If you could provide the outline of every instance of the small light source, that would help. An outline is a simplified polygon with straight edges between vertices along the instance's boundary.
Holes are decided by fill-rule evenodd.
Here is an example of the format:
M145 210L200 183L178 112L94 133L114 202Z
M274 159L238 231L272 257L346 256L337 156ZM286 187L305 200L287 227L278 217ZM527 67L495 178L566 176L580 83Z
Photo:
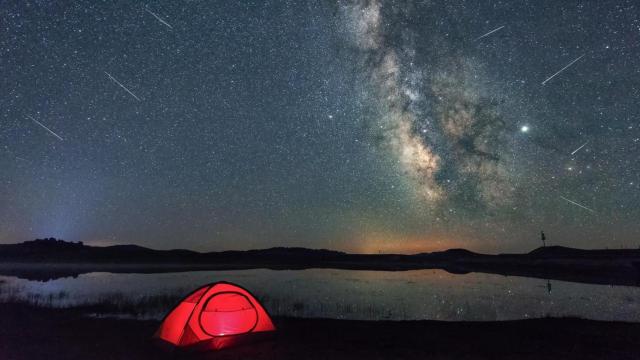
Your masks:
M529 126L525 125L523 125L520 130L523 133L527 133L529 130L530 129Z

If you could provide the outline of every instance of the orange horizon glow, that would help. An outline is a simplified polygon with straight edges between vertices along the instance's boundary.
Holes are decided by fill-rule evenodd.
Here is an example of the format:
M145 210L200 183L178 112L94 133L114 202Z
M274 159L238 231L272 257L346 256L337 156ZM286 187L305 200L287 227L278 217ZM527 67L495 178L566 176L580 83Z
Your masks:
M479 252L491 252L491 246L459 236L454 238L449 234L423 234L413 235L376 232L363 235L354 235L336 242L331 246L321 248L323 249L341 251L354 254L400 254L407 255L443 251L458 248ZM230 251L241 251L265 249L269 247L254 247L244 248L232 247L206 248L186 248L191 250L203 252ZM85 240L85 244L93 246L105 246L124 245L129 243L123 243L111 238ZM148 247L155 250L171 250L181 247L170 247L164 248ZM294 247L298 245L291 245L278 244L273 246ZM320 249L320 247L305 247L309 249Z
M376 254L380 253L389 254L408 254L406 255L421 253L442 251L454 248L462 248L469 244L459 239L451 239L450 237L433 235L425 236L410 236L379 234L373 234L368 236L354 239L349 245L344 247L343 250L351 253L366 254Z

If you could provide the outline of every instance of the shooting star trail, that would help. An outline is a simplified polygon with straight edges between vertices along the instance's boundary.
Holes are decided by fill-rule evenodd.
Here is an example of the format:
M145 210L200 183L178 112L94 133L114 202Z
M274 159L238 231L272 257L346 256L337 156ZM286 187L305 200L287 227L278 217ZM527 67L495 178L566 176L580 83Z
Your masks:
M506 26L501 26L497 28L490 31L479 37L473 40L475 41L479 40L492 34L500 30Z
M552 75L541 83L543 85L544 85L550 80L565 70L571 66L576 62L586 55L587 54L584 54L580 56L572 61L564 67L557 72Z
M137 96L122 84L110 74L105 71L105 73L109 78L126 91L136 99L136 100L141 101Z
M172 29L172 26L156 14L148 9L149 8L145 8L145 12L146 11L156 18L157 20L171 29Z
M562 196L560 196L562 199L570 203L586 210L592 213L595 213L595 211L574 201L573 201Z
M573 155L583 148L588 142L589 141L587 141L572 152L571 155Z
M26 115L27 117L49 132L51 134L57 138L62 141L64 141L64 139L50 129L40 122L31 116L30 115Z

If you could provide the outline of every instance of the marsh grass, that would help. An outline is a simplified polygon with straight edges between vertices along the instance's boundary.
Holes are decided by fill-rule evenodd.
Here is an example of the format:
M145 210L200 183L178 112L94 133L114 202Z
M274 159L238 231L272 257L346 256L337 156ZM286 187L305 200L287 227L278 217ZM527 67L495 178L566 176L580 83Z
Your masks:
M76 307L81 308L95 316L102 316L109 315L121 317L128 317L142 319L161 319L168 312L183 298L182 294L170 293L171 294L146 295L135 297L130 297L118 292L114 292L99 297L99 298L77 305Z
M97 317L111 317L145 319L161 319L179 303L190 291L186 289L176 289L171 292L152 295L132 295L121 292L112 292L99 294L90 298L80 299L65 291L61 291L42 294L30 292L22 286L11 284L5 281L0 281L0 302L9 303L26 303L32 306L50 308L73 308L84 312L90 316ZM309 317L328 317L374 319L381 320L390 319L394 317L390 310L372 304L358 305L324 299L320 299L316 302L309 302L293 297L289 298L273 297L263 294L256 294L257 299L272 316ZM403 311L402 318L406 318L407 314Z

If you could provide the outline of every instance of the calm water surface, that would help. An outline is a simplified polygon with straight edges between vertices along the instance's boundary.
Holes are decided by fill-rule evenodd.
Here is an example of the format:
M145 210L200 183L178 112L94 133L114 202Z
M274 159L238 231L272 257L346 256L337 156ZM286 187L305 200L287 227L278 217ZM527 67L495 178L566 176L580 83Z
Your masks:
M161 318L173 303L201 285L222 280L236 283L250 290L260 299L271 314L304 317L318 317L377 320L382 319L405 320L429 319L438 320L492 321L542 317L573 316L592 319L640 322L640 288L634 287L594 285L475 273L463 275L455 275L439 270L424 270L399 272L358 271L321 269L282 271L259 269L236 271L206 271L153 274L128 274L92 273L44 282L31 281L0 275L0 300L11 297L52 306L64 307L105 302L131 302L140 307L138 317ZM152 301L159 297L165 301Z

